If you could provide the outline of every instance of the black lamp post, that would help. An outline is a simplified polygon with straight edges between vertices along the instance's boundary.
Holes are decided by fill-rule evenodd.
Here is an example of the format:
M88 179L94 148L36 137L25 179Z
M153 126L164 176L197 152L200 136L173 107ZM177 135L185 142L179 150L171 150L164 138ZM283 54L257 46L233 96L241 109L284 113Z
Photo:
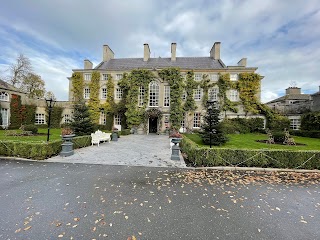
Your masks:
M50 99L45 99L48 110L48 127L47 138L47 142L49 141L50 131L51 117L51 113L56 101L51 97Z
M207 109L209 117L209 136L210 148L212 148L212 134L215 133L215 129L213 129L212 122L213 108L216 108L216 103L217 103L216 101L208 100L207 103L207 107L208 105Z

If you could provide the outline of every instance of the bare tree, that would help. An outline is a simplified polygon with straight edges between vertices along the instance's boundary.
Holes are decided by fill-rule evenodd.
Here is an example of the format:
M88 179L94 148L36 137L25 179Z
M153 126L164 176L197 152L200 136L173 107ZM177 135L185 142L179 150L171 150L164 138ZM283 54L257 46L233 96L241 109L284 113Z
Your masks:
M42 80L40 76L33 73L28 73L22 81L21 86L21 90L25 91L30 98L44 98L45 92L45 84L44 80Z
M24 80L28 75L28 74L32 73L32 66L29 58L25 56L22 54L20 54L17 59L16 62L9 67L10 72L10 76L8 78L8 82L12 85L18 88L20 88Z
M51 99L55 101L56 101L56 98L53 92L51 91L49 91L45 93L45 98L47 99Z

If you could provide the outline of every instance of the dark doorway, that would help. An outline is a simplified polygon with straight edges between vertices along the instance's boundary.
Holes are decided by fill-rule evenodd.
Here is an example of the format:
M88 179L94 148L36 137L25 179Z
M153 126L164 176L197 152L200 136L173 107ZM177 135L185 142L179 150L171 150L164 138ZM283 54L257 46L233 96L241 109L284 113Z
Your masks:
M157 127L158 119L157 117L155 118L149 118L149 133L157 133Z

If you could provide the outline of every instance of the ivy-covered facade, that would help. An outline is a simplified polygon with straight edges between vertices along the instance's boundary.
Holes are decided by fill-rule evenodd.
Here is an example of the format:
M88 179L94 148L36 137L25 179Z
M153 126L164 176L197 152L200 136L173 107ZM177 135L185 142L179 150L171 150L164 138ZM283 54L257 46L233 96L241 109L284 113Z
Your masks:
M31 98L27 97L27 94L23 92L11 85L1 80L0 81L0 104L1 122L0 127L5 129L9 128L13 129L17 129L24 125L34 124L39 125L46 125L48 120L48 114L46 104L44 99ZM53 109L51 117L51 127L60 127L60 125L71 119L72 113L72 106L70 102L66 101L57 101Z
M128 128L139 133L162 133L169 129L176 129L181 131L196 130L200 128L202 119L206 111L206 101L217 101L221 112L221 118L232 118L241 117L245 118L256 117L264 118L259 109L261 88L260 84L262 77L256 73L258 67L248 67L246 58L241 59L236 66L226 66L220 57L220 42L216 42L212 47L208 56L204 57L176 57L176 43L171 43L171 56L166 58L152 58L148 43L143 45L143 58L115 58L112 49L107 45L103 45L103 59L95 68L89 60L84 60L84 69L73 69L73 74L69 83L69 101L73 102L83 98L89 106L93 121L99 124L113 126L119 129Z

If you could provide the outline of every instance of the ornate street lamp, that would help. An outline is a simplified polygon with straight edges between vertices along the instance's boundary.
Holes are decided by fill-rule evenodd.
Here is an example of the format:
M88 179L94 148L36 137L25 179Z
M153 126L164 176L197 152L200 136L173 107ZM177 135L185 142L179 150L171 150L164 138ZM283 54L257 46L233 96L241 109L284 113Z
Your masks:
M45 99L48 110L48 127L47 138L47 142L49 141L50 131L51 117L51 113L56 101L51 97L50 99Z
M207 103L207 109L209 117L209 138L210 148L212 148L212 134L216 133L215 132L215 129L213 129L212 122L213 121L212 117L213 113L213 109L217 107L217 103L216 101L208 100Z

